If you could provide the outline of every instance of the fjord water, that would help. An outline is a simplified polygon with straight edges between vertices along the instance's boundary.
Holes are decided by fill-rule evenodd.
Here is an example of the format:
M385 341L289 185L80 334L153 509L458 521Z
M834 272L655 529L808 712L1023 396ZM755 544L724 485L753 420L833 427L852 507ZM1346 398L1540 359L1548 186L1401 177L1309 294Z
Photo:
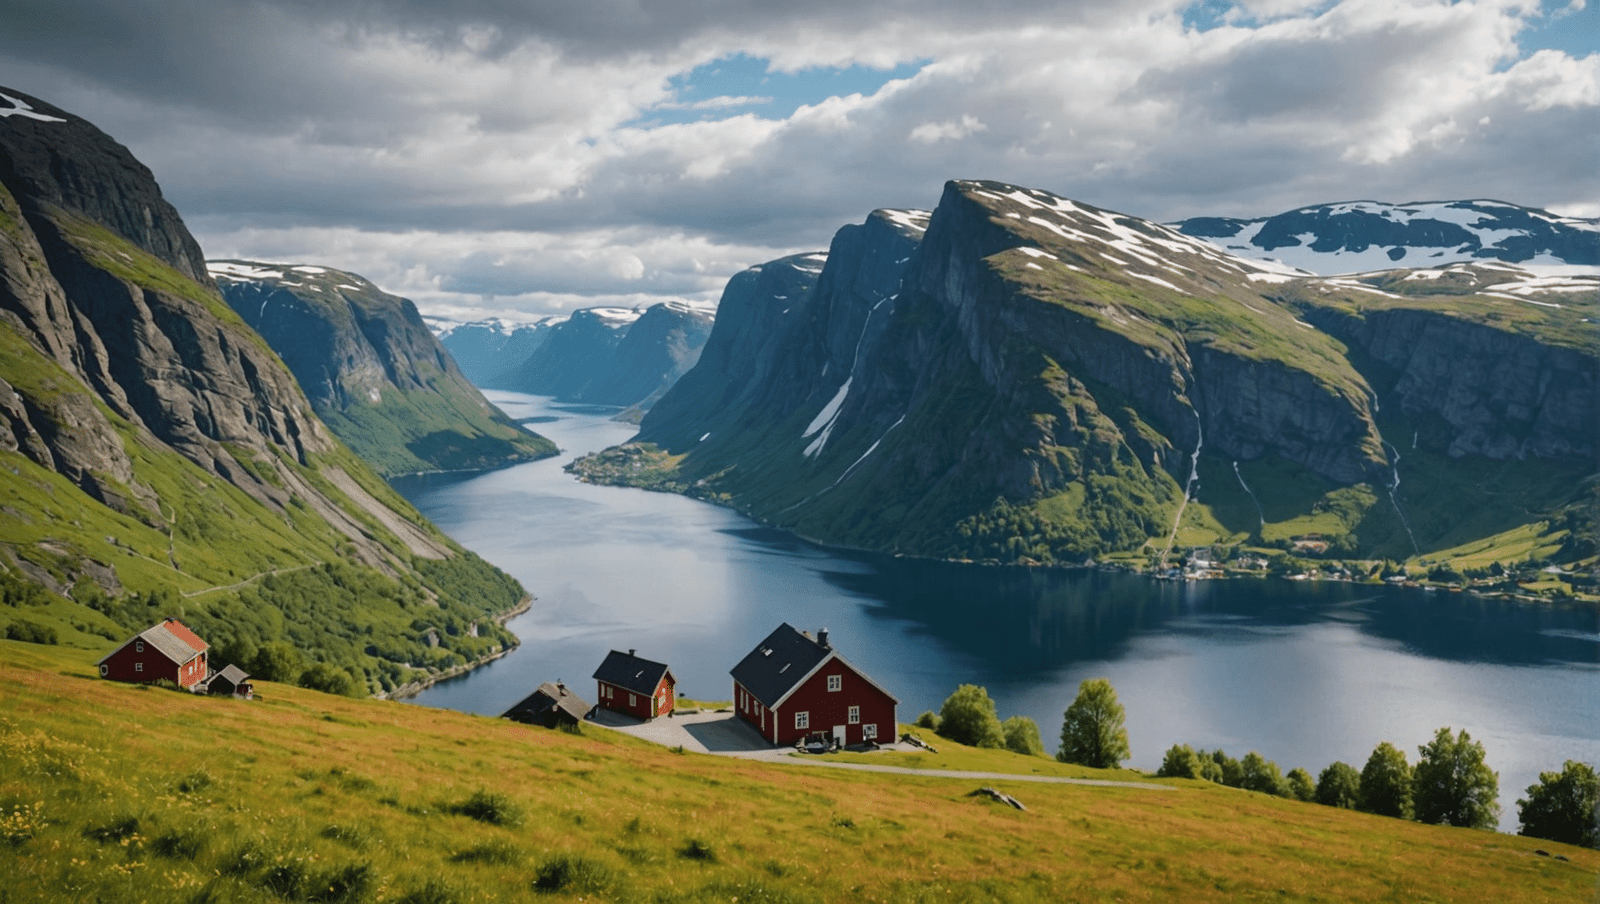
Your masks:
M430 475L396 480L396 486L446 533L520 579L536 598L531 610L508 623L523 644L507 657L421 693L417 703L491 715L504 711L543 681L562 680L593 701L592 671L611 648L670 663L680 691L702 700L731 697L730 668L781 621L809 630L828 627L835 647L899 698L902 721L938 705L961 682L985 685L1004 716L1032 716L1053 752L1063 713L1084 677L1109 677L1127 711L1133 767L1154 770L1172 743L1225 749L1236 758L1254 749L1284 768L1303 767L1315 774L1335 759L1361 767L1377 742L1391 740L1415 762L1417 750L1441 725L1466 730L1485 745L1489 765L1500 773L1503 829L1516 830L1515 801L1543 770L1558 770L1567 758L1600 764L1600 612L1593 608L1525 605L1467 595L1355 584L1266 580L1164 582L1111 572L962 566L829 550L762 526L729 510L675 495L579 483L561 469L572 457L629 439L634 428L610 420L611 410L557 405L541 397L489 391L492 401L562 447L559 457L487 473Z

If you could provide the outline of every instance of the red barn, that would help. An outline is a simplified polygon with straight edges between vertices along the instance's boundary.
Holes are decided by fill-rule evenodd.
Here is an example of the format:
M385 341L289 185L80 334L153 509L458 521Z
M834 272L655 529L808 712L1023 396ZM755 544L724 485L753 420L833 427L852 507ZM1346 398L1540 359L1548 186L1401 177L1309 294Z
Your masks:
M675 703L675 679L667 665L638 657L634 649L624 653L612 649L592 677L597 681L600 707L646 720L671 713Z
M843 746L870 740L892 741L895 737L897 699L844 659L831 646L826 629L819 631L815 639L785 623L768 636L732 670L735 713L776 745L789 745L817 731L828 733Z
M101 676L112 680L140 683L149 683L164 679L173 681L181 687L192 688L208 677L207 653L209 645L176 619L168 618L129 640L101 660L98 665Z

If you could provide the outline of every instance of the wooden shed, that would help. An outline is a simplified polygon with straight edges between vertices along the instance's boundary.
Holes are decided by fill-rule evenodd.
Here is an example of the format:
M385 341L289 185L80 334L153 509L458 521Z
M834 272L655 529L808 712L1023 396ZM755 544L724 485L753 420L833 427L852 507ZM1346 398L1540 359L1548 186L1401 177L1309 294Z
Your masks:
M533 693L503 713L501 717L527 724L541 725L548 728L579 724L590 710L590 705L561 683L544 682Z

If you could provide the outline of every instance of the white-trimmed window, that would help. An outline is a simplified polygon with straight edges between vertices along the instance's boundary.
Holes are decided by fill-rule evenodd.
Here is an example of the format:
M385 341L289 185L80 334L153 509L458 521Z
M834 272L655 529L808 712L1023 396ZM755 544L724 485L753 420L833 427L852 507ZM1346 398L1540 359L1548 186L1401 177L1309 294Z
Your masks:
M863 726L862 731L862 735L864 739L875 739L877 736L877 730L878 726L875 724L868 724Z
M109 669L107 665L101 664L99 667L99 672L102 678L108 676Z
M849 724L860 724L860 707L857 705L853 705L848 708L847 720Z
M842 675L831 675L827 677L827 690L830 692L836 692L842 690Z
M800 711L795 713L795 729L809 729L809 711Z
M136 662L134 665L134 670L137 672L142 672L144 663L140 662Z
M628 704L630 707L637 706L636 694L630 692L629 697Z
M144 652L144 643L141 639L135 643L136 653L140 653Z

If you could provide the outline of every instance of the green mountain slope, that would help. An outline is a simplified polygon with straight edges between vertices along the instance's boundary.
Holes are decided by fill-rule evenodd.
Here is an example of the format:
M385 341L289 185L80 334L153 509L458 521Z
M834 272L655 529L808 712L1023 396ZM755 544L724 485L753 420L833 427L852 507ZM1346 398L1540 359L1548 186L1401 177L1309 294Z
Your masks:
M576 463L589 479L656 486L716 499L820 541L908 554L999 562L1068 563L1114 555L1157 562L1186 547L1213 545L1346 557L1409 559L1513 530L1538 530L1570 560L1594 553L1561 540L1572 517L1588 522L1580 486L1597 471L1597 355L1592 336L1600 278L1553 279L1503 265L1391 271L1359 280L1310 278L1245 260L1156 224L1033 190L989 182L951 182L932 215L883 210L838 234L819 272L802 281L804 257L771 262L731 281L701 362L643 419L637 445Z
M356 690L383 691L510 646L515 640L493 620L524 597L516 582L449 541L328 432L281 361L223 300L208 276L198 247L145 169L125 149L81 119L29 97L41 117L0 119L0 506L0 632L102 649L165 616L180 617L213 643L219 661L252 663L269 644L290 642L302 664L321 662L348 674Z
M492 468L556 454L554 444L519 427L491 404L469 383L409 300L385 293L360 276L331 268L213 260L208 266L229 305L269 343L296 376L317 413L339 438L383 474Z

